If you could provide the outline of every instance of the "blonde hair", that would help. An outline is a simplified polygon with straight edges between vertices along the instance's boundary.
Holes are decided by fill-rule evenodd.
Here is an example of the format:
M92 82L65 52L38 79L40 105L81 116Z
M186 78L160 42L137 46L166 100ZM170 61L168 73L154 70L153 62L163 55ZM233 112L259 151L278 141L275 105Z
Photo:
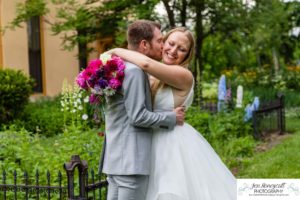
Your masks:
M194 36L193 36L192 32L185 27L179 27L172 29L164 36L163 41L165 42L172 33L177 32L181 32L185 34L190 42L189 52L188 53L185 58L179 65L183 67L188 68L188 66L192 59L194 54L195 44ZM165 83L155 78L153 83L151 87L152 99L153 104L154 102L155 96L158 90L159 89L163 87L164 87Z

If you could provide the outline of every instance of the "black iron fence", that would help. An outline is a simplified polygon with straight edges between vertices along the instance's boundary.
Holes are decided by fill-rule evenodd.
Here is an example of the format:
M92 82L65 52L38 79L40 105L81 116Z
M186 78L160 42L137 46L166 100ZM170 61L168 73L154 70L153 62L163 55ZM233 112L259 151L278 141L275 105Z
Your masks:
M59 171L55 179L56 185L51 185L51 176L49 171L47 171L46 176L46 181L42 184L40 184L40 174L37 170L34 177L29 177L27 172L20 176L15 170L12 175L12 179L8 177L7 171L3 170L0 185L0 199L8 200L12 199L17 200L17 199L26 200L37 199L35 200L44 199L56 199L63 200L61 199L76 200L106 200L107 188L108 183L103 177L101 181L101 175L96 175L92 169L88 174L88 166L86 161L82 161L78 155L73 155L69 163L64 163L64 168L66 172L66 176L67 180L64 179L62 173ZM12 183L8 183L8 180L12 180Z
M213 114L218 112L217 103L218 102L206 101L204 102L202 102L201 107L200 106L201 110L203 110Z
M275 100L273 100L266 102L262 102L258 110L254 111L253 116L253 121L254 135L257 139L261 139L265 137L270 133L277 132L280 134L283 134L285 130L285 121L284 100L284 95L280 94L277 94Z

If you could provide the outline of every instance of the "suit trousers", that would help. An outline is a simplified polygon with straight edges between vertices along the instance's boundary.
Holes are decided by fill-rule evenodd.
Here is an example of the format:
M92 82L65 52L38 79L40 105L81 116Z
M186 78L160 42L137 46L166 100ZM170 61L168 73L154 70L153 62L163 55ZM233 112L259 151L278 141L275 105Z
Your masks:
M149 176L147 175L108 175L107 178L108 184L108 189L107 200L145 200L148 184Z

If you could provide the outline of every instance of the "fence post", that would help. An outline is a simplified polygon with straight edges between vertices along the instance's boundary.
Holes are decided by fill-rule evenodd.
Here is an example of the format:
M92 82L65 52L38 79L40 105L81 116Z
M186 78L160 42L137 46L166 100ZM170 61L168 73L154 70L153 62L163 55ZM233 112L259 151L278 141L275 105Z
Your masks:
M69 163L65 163L64 165L64 169L66 170L68 182L68 200L86 200L86 192L85 188L86 184L86 176L88 168L87 162L85 160L81 160L79 156L80 155L72 155L71 160ZM78 168L79 176L79 196L75 196L74 193L74 174L76 167Z
M284 103L284 95L280 93L278 94L277 95L278 99L279 97L280 107L278 113L278 123L279 121L278 126L280 127L278 127L280 131L280 134L283 134L285 130L285 118Z
M258 127L257 116L256 111L253 111L252 120L254 135L255 139L261 139L262 137L261 133L259 132Z

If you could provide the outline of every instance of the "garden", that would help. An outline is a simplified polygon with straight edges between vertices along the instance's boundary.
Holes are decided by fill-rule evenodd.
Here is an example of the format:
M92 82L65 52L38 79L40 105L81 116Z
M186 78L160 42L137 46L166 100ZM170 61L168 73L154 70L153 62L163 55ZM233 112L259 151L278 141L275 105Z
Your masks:
M36 170L43 172L48 171L53 174L63 170L63 163L68 162L71 155L78 155L88 162L89 169L97 171L103 140L103 124L99 118L95 119L94 113L88 99L88 94L76 85L64 84L61 95L53 98L45 97L29 103L30 88L32 84L31 80L21 73L10 70L1 70L0 76L2 77L1 89L2 93L1 97L2 101L1 109L5 109L5 115L2 115L0 137L1 135L0 164L2 169L11 174L15 170L19 173L26 171L30 174L35 174ZM232 92L233 97L226 110L221 112L213 113L202 109L196 105L192 106L187 112L186 121L194 127L207 139L229 168L234 172L237 177L254 178L295 178L300 177L300 171L296 169L300 164L297 158L300 132L300 97L299 88L287 88L279 90L285 94L285 110L286 132L272 141L268 140L258 140L254 138L252 120L245 122L245 106L253 100L254 94L262 99L274 98L277 90L271 87L272 82L266 82L271 85L260 85L254 88L250 83L248 87L253 89L248 91L245 86L243 108L234 108L235 100L234 96L236 92ZM203 97L213 101L217 101L217 83L208 83L212 86L203 89ZM240 81L244 78L255 83L259 80L252 80L248 77L234 77L231 83L232 91L234 91L235 85L234 81ZM300 72L292 72L297 74L300 79ZM265 78L255 77L261 80ZM289 84L286 80L285 85Z

